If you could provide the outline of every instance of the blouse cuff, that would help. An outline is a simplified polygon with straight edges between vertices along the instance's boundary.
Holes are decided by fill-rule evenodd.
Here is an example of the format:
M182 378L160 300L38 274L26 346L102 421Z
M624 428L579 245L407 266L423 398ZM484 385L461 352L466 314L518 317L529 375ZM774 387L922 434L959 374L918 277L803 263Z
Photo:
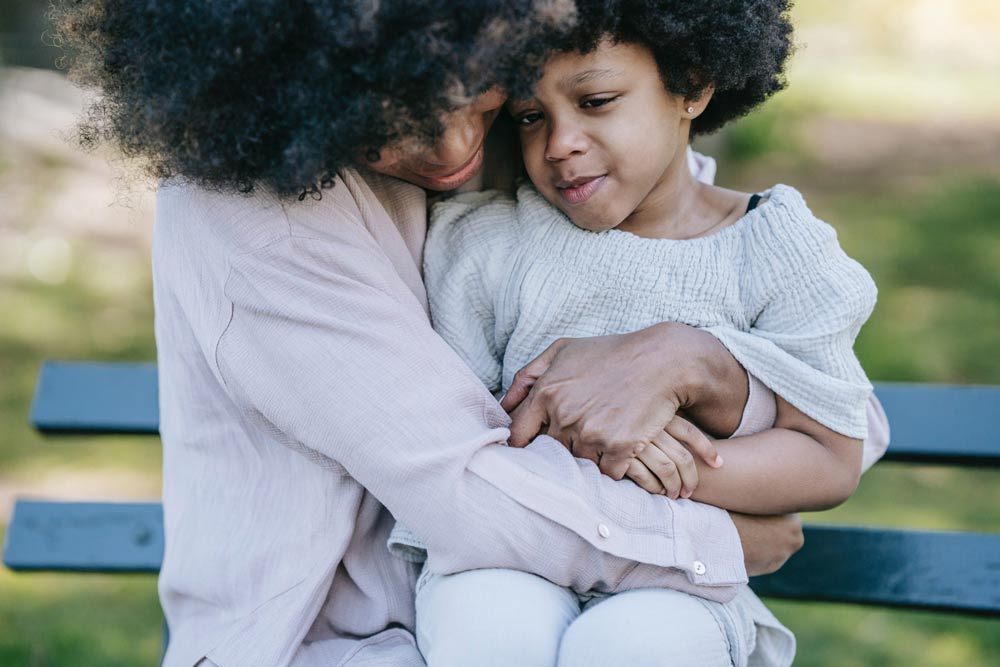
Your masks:
M749 389L748 397L743 413L740 424L730 437L740 437L758 433L773 427L776 419L776 400L773 392L754 375L747 373Z

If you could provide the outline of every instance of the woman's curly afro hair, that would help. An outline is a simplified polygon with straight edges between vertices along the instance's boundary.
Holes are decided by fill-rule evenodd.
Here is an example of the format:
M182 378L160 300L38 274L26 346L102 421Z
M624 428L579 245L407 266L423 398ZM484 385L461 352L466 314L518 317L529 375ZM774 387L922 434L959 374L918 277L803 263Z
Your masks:
M573 2L559 0L60 0L51 11L57 43L66 47L73 79L102 92L79 123L80 140L86 147L109 141L129 156L141 158L154 177L182 176L203 186L247 192L263 185L284 196L313 191L340 169L402 137L434 140L444 113L495 84L522 93L531 85L547 47L545 42L572 14Z
M692 122L691 136L714 132L728 122L744 115L785 86L783 74L785 64L792 50L792 28L788 15L790 0L577 0L577 19L571 30L564 34L558 47L559 51L592 51L602 40L643 45L651 50L666 89L673 94L694 100L711 85L715 90L711 101L703 113Z

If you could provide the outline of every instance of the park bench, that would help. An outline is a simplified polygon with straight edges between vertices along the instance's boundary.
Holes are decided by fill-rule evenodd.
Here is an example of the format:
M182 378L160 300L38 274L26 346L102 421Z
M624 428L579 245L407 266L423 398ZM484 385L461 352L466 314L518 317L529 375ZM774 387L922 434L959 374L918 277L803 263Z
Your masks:
M752 579L751 586L762 596L799 600L826 601L945 611L973 615L1000 616L1000 534L892 529L849 526L806 525L804 547L778 573ZM7 529L3 561L13 571L158 572L164 544L162 511L159 503L63 502L19 498ZM884 461L996 468L1000 463L1000 387L888 383L875 385L891 424L894 437ZM96 434L120 433L157 435L159 425L157 376L155 364L64 362L47 362L42 367L31 411L31 422L41 433Z

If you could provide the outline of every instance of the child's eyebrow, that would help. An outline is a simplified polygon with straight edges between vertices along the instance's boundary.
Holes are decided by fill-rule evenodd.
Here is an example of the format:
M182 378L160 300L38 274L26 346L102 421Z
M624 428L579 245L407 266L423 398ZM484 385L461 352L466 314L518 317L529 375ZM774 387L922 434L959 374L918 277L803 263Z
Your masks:
M567 77L561 82L561 87L565 89L570 89L576 86L598 79L613 78L622 75L624 71L612 69L589 69Z

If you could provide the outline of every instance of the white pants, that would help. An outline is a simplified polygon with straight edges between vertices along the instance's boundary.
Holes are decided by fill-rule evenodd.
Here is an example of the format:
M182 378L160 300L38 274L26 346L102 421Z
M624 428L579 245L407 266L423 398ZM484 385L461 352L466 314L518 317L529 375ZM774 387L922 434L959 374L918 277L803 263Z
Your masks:
M423 574L416 587L417 643L429 667L473 666L532 667L578 667L626 665L630 667L704 667L729 666L745 662L745 647L753 644L753 629L726 614L723 605L668 589L638 589L611 596L587 599L537 576L519 571L490 569L443 575Z

